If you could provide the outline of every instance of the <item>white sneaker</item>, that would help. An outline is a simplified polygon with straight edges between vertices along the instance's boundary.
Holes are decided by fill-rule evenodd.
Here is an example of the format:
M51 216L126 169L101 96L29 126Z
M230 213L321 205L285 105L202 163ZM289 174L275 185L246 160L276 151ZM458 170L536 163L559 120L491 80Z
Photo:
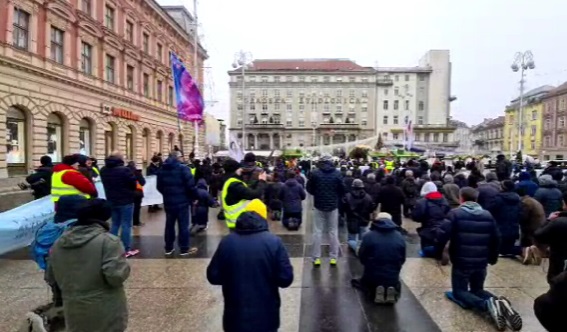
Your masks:
M385 288L382 286L378 286L375 291L375 294L374 303L381 304L382 304L386 303L385 298Z

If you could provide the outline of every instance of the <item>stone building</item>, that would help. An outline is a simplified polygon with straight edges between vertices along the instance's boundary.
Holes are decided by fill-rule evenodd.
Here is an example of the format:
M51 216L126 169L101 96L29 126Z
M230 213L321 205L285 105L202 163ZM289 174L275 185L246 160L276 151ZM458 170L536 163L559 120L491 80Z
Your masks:
M567 82L562 84L558 87L550 91L543 99L543 141L541 154L544 160L563 160L567 159L567 127L566 123L567 117Z
M456 152L459 153L467 154L472 152L472 147L473 143L471 140L471 128L464 122L457 120L450 120L450 126L456 128L453 134L454 138L454 143L457 145Z
M55 163L60 161L64 155L78 152L102 159L113 150L124 152L127 157L140 163L148 160L154 152L167 153L181 139L186 151L193 140L193 126L184 124L184 131L179 133L171 75L169 55L172 51L181 57L193 74L193 35L187 28L183 27L153 0L86 0L71 2L59 0L43 3L31 0L0 0L0 106L0 145L6 146L5 153L0 153L0 178L28 173L37 165L41 156L50 155ZM207 56L206 51L198 45L198 77L202 78L203 63Z
M484 154L493 155L503 152L504 136L503 132L504 130L505 116L500 116L493 119L486 119L481 123L471 128L471 140L473 143L473 152L477 154Z

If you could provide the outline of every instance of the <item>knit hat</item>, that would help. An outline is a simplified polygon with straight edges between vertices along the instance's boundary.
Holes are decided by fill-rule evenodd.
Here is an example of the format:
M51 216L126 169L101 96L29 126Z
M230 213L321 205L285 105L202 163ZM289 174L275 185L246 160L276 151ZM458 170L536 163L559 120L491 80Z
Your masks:
M328 153L324 153L320 158L320 161L323 162L331 162L332 160L332 156L329 154Z
M262 217L262 218L267 219L267 208L265 204L260 200L258 199L253 199L246 207L246 212L255 212Z
M420 193L420 196L425 196L430 193L438 191L437 190L437 186L432 182L426 182L423 186Z
M52 158L49 156L45 155L40 158L40 161L41 165L46 166L52 166Z
M443 179L443 182L447 184L449 183L453 183L454 181L454 179L452 175L448 174L446 174Z
M511 192L515 190L515 185L513 181L509 180L503 180L501 184L502 187L502 191L507 192Z
M112 213L110 204L106 200L102 199L92 199L94 200L89 200L82 204L78 211L77 215L78 219L76 225L87 225L102 221L104 222L110 219Z
M391 214L384 212L380 212L379 214L378 212L377 218L378 220L383 219L392 220L392 218Z
M63 164L71 166L79 162L79 160L78 155L68 155L64 157L62 162Z
M364 184L362 180L358 179L355 179L352 184L352 188L364 188Z

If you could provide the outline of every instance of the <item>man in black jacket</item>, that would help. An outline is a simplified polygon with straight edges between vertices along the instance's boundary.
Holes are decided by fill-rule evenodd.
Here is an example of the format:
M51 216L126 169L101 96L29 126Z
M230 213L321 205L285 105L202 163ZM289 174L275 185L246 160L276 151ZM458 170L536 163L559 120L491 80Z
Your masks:
M53 172L53 168L52 159L48 156L42 156L40 160L41 166L32 174L26 177L26 181L30 186L33 191L34 198L37 199L50 195L51 191L51 179ZM22 186L24 189L28 186Z
M486 277L488 264L495 265L498 259L500 241L498 227L492 215L477 203L478 194L476 190L470 187L465 187L460 190L461 207L451 210L447 216L448 221L442 225L439 242L442 247L449 241L449 254L452 265L451 279L452 283L452 291L445 292L448 298L466 309L474 309L481 312L488 312L498 329L503 330L506 326L506 320L514 330L518 331L522 325L521 317L512 307L510 302L504 298L499 298L484 289L484 284Z
M331 266L336 266L339 252L338 227L338 205L342 200L346 192L341 173L335 167L329 154L324 154L319 161L318 169L313 171L307 183L306 188L307 192L313 195L314 206L313 223L313 250L312 254L314 267L320 266L322 232L325 224L327 223L330 241L330 262Z
M139 250L131 249L131 232L133 220L134 205L134 201L136 193L137 180L135 175L124 163L123 156L118 153L114 153L105 159L105 165L101 170L101 179L105 190L106 198L112 207L112 223L110 232L117 236L120 230L120 237L126 252L126 257L130 257L139 253Z

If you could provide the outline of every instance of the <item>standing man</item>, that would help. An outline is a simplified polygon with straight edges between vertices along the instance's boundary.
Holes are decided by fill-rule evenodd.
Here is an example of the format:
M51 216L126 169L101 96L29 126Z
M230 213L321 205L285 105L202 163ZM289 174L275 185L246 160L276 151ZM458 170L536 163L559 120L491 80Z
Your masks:
M111 205L112 209L112 224L110 230L111 234L118 236L120 231L120 237L126 252L126 257L137 255L140 250L132 249L131 244L132 236L131 231L133 224L134 203L136 194L137 184L137 180L135 175L132 170L125 166L123 156L119 153L115 152L105 159L105 165L101 170L101 179L105 190L106 198Z
M198 249L189 247L189 239L190 209L193 202L197 196L194 178L189 167L180 162L181 156L176 152L172 152L157 174L157 189L163 196L164 207L166 212L165 241L165 255L169 257L175 253L174 244L176 237L176 223L179 231L177 240L181 256L185 256L195 253Z
M342 200L346 192L342 177L339 171L335 168L330 154L323 154L318 165L318 169L313 171L306 187L307 192L313 195L314 201L313 228L313 250L312 254L313 260L313 265L318 268L321 264L321 244L323 228L327 225L330 241L330 262L331 266L336 266L339 253L338 226L338 205Z

